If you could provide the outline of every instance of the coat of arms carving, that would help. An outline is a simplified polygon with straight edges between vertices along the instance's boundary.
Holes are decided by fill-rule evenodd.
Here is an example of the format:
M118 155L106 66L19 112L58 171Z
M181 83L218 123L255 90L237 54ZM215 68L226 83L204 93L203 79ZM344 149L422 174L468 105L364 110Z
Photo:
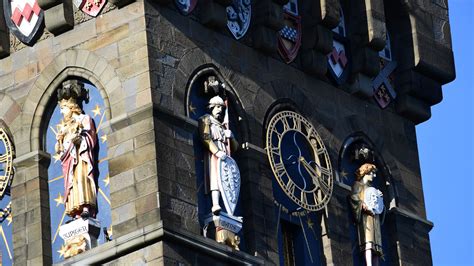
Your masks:
M4 14L6 22L11 32L22 42L30 46L36 38L40 28L43 23L43 10L39 6L37 0L3 0L4 10Z

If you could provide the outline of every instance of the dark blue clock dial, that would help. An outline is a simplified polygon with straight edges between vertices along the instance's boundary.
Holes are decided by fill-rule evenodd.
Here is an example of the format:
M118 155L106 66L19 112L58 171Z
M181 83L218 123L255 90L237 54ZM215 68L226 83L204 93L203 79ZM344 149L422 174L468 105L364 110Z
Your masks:
M276 114L270 121L267 131L267 153L274 175L279 187L274 187L276 194L281 194L280 189L290 199L292 203L286 205L289 210L301 208L311 211L319 210L325 206L329 200L332 193L332 182L333 178L331 165L327 151L320 137L310 122L300 115L291 111L284 111Z

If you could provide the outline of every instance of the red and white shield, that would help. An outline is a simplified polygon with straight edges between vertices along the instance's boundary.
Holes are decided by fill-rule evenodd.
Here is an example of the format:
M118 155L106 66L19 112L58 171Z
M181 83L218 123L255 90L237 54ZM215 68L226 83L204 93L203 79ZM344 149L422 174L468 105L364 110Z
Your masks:
M85 13L93 17L96 17L100 12L106 4L106 0L73 0L76 7Z
M278 34L278 49L279 53L283 59L287 64L291 63L296 57L298 52L301 45L302 28L301 25L301 17L285 10L284 15L284 21L285 25Z
M347 54L347 50L343 42L333 39L333 50L327 55L328 61L329 71L332 77L339 85L343 83L347 77L348 73L347 69L349 63Z
M29 45L35 38L39 28L42 24L43 18L43 12L39 6L36 0L4 0L4 13L6 20L8 26L13 34L21 41Z

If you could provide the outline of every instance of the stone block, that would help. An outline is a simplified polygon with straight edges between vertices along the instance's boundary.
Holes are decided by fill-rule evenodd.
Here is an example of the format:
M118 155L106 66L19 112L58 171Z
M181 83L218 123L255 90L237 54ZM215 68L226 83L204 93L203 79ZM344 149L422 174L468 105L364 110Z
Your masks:
M319 6L316 1L315 3L315 7L317 7L313 10L317 12L313 13L313 14L320 22L320 24L324 25L326 28L331 29L335 28L339 23L340 19L340 12L341 6L338 0L323 0L319 2Z
M356 95L364 98L368 98L373 96L374 92L373 93L372 82L372 78L362 74L358 74L354 75L354 80L352 84L351 84L349 88L349 92Z
M143 214L148 212L158 207L158 197L157 193L154 192L139 198L135 200L135 207L137 215Z
M119 191L118 191L111 193L111 198L112 206L119 206L124 204L136 198L139 194L134 186L130 187L127 187Z
M97 38L91 40L86 43L85 42L84 48L87 50L96 50L100 48L104 47L117 42L128 37L129 35L129 31L128 24L125 24L118 27L103 33L103 34L98 35ZM88 23L84 23L80 25L87 24ZM94 27L94 31L95 33L95 29ZM76 28L74 32L77 30Z
M157 208L155 208L150 211L140 215L137 215L136 220L137 220L137 224L139 228L142 228L151 224L154 224L161 220L161 214L159 209Z
M135 218L132 218L132 219L119 223L114 224L113 227L114 233L114 237L117 238L121 236L134 231L138 229L137 222Z
M270 0L261 0L254 4L254 11L256 15L253 22L255 24L264 25L273 30L278 31L283 28L284 24L283 19L283 6Z
M319 77L321 77L325 75L327 71L327 57L323 54L321 54L321 53L311 49L312 50L300 51L300 53L301 63L304 71L310 74L315 75Z
M45 10L55 6L58 5L62 4L63 1L59 0L37 0L38 4L41 8L41 9Z
M133 169L124 172L122 172L118 174L119 175L111 176L110 187L110 192L112 193L123 189L130 186L133 186L134 182Z
M227 24L227 14L226 10L224 6L212 1L212 0L204 1L200 4L200 9L199 16L202 24L212 28L221 29L225 28Z
M45 16L44 14L46 28L47 28L49 32L53 33L54 35L58 35L66 31L71 30L74 26L74 18L73 13L72 0L66 0L61 4L57 5L45 10Z
M131 3L135 2L135 0L109 0L109 2L118 7L122 7ZM167 0L163 0L161 1L165 1Z
M429 105L422 101L412 96L406 95L398 95L396 101L396 105L395 105L397 113L398 113L412 121L417 124L423 122L427 120L431 117L431 109Z
M253 44L256 49L258 49L267 54L271 54L277 51L277 32L271 29L264 26L258 26L254 29L253 34Z
M148 178L149 177L157 174L157 170L156 161L154 160L150 160L152 161L147 162L142 165L138 166L134 168L134 177L137 183Z

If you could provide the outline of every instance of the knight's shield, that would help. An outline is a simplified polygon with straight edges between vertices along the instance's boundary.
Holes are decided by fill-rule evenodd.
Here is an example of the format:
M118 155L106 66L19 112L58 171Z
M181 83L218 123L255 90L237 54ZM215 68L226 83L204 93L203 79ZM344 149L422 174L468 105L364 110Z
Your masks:
M73 0L74 3L77 8L83 12L93 17L96 17L104 7L106 3L106 0Z
M221 194L226 210L227 214L234 216L235 209L239 198L241 178L239 169L237 163L231 157L227 156L224 160L219 159L218 167L220 180L218 183Z
M376 214L380 214L383 212L384 208L384 204L383 200L382 193L381 191L373 187L369 187L364 190L364 202L368 208L374 212Z
M26 44L30 45L36 38L40 28L43 23L43 12L39 6L37 0L3 0L4 8L4 14L6 22L11 32L21 41Z
M345 82L348 76L349 72L348 70L349 68L348 51L344 42L334 39L333 42L333 49L327 56L328 60L329 72L331 76L335 81L339 85Z
M296 57L298 52L301 45L302 30L301 23L301 16L285 10L284 15L284 22L285 26L280 31L278 35L278 49L279 53L283 59L287 64L291 63Z
M177 8L183 15L187 15L191 13L194 9L196 7L197 1L198 0L175 0L175 4Z
M251 15L251 0L233 0L232 4L226 8L227 14L227 24L228 28L234 37L238 39L242 38L247 32L250 25Z

